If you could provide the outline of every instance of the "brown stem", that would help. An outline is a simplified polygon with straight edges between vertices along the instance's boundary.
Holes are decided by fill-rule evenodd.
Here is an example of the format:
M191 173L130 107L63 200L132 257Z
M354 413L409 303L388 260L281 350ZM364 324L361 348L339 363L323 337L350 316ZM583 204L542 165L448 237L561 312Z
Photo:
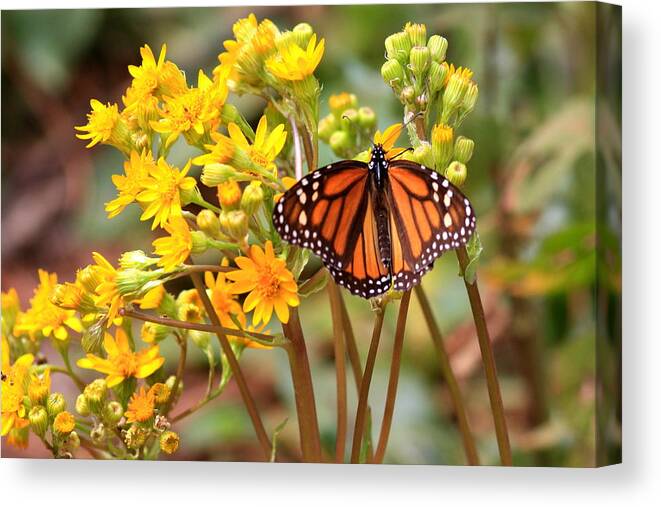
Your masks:
M264 454L265 461L269 461L271 452L271 442L265 430L254 400L250 392L236 357L228 339L225 333L218 329L215 333L220 343L222 350L226 357L230 366L232 373L236 380L241 395L253 425ZM207 294L201 277L199 273L191 273L191 278L196 289L202 301L208 316L214 326L220 328L220 321L212 304Z
M343 332L342 312L339 288L334 281L330 279L327 286L331 307L333 331L334 335L334 349L336 372L337 400L337 421L336 444L336 462L341 464L344 460L347 429L347 396L346 377L345 348Z
M196 272L201 272L203 273L208 271L211 272L232 272L237 270L237 268L228 266L206 265L201 264L197 265L187 265L185 269L185 274Z
M387 392L386 401L380 434L373 460L374 463L382 463L385 454L391 427L397 391L405 330L411 294L410 289L403 294L400 304L393 347L393 353L391 365L389 382Z
M351 457L351 463L358 463L359 461L362 439L366 421L368 402L369 389L374 368L381 332L383 325L384 316L387 303L383 303L377 312L364 374L362 376L361 384L353 437Z
M508 466L512 465L511 451L502 398L499 385L493 352L477 282L469 283L464 279L476 328L486 379L488 392L493 416L501 463ZM466 248L462 246L456 250L458 260L463 275L470 261Z
M205 332L230 334L233 336L237 333L237 329L232 329L220 326L180 321L136 311L124 308L119 310L120 315L144 321L156 323L171 327L184 329L204 331ZM243 334L250 336L259 340L268 341L273 341L273 336L266 334L248 331L242 331Z
M432 309L426 294L421 285L417 285L414 289L422 310L428 328L436 349L443 378L448 387L452 401L455 415L462 440L467 461L469 465L479 465L479 457L474 439L470 428L466 411L462 395L457 380L455 376L445 348L440 330L434 317Z
M321 447L313 385L305 342L298 314L297 308L292 308L288 322L282 324L283 331L290 343L286 348L289 358L297 412L302 454L305 462L321 462Z
M316 154L316 150L314 150L312 137L307 127L304 124L302 127L303 135L301 136L303 140L303 145L306 156L308 167L309 172L315 171L317 167Z

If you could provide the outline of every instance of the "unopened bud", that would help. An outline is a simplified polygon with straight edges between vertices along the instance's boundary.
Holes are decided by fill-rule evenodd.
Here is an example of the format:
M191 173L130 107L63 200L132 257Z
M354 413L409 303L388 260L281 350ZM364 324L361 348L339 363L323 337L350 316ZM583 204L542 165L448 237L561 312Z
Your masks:
M114 426L120 421L124 413L123 407L119 402L115 401L109 401L105 406L103 411L103 415L104 419L109 425Z
M149 343L157 343L161 341L167 337L172 332L172 328L161 324L150 322L145 322L141 329L141 338L144 342Z
M223 210L227 211L237 209L239 205L242 193L239 184L234 180L230 180L218 185L217 190L219 201Z
M248 216L253 216L260 208L264 201L264 192L260 181L253 181L245 187L241 198L240 207Z
M368 131L372 129L376 126L376 115L374 111L370 108L365 106L358 109L358 124L364 129Z
M386 84L392 87L396 91L401 90L404 85L405 79L405 71L400 62L396 59L389 59L381 66L381 74Z
M230 180L239 176L239 174L234 167L226 164L213 163L205 165L202 171L201 180L203 184L209 187L213 187Z
M410 52L410 68L417 80L422 80L427 72L429 68L431 61L430 51L428 47L424 46L414 46Z
M433 127L431 136L432 144L432 154L434 162L434 166L440 169L446 167L451 159L453 151L453 129L447 125L443 124L438 124Z
M91 412L88 404L87 397L81 393L76 399L75 405L75 409L78 414L84 417L89 416Z
M196 221L198 228L210 237L218 239L220 231L220 226L218 218L216 214L212 211L208 209L203 209L197 214Z
M338 94L330 96L328 101L331 112L337 117L341 117L346 110L351 108L355 109L358 105L358 101L356 95L351 93L343 92Z
M209 242L206 234L202 231L191 231L191 254L199 254L203 253L208 250L209 246Z
M445 172L446 178L457 187L461 187L467 178L467 169L466 165L462 163L457 161L453 161L447 168Z
M413 160L421 165L425 165L429 167L433 167L433 163L432 150L430 144L426 142L422 142L420 145L413 150Z
M80 447L80 438L77 433L76 431L72 431L68 436L65 443L66 447L70 449L70 450L74 450Z
M311 38L314 33L313 28L307 23L303 22L298 24L292 29L297 45L302 48L306 48Z
M455 142L454 153L454 158L459 162L466 164L469 162L472 156L474 148L474 140L461 136L459 136Z
M51 418L55 417L60 413L64 411L66 407L66 403L64 398L61 393L53 393L48 397L46 406L48 414Z
M385 40L386 55L388 59L395 59L402 65L408 65L409 53L413 44L405 32L398 32L387 37Z
M426 26L423 24L409 23L403 28L408 37L410 41L412 46L423 46L427 43Z
M448 41L444 37L437 35L432 35L427 42L427 46L430 50L432 60L439 63L443 61L445 58L448 45Z
M77 280L79 280L87 292L94 293L99 284L103 281L102 277L100 275L98 267L89 265L84 268L78 271L77 276Z
M40 437L43 437L48 429L49 423L49 419L47 410L42 406L34 406L30 411L28 415L29 421L34 433Z
M476 104L478 97L478 86L474 83L471 82L468 87L464 95L463 100L461 106L465 114L472 111Z
M337 119L333 114L329 114L320 120L318 126L318 130L319 138L328 144L328 142L331 136L339 127Z
M84 388L84 394L87 399L88 405L91 411L96 414L100 414L103 408L107 391L107 382L103 379L96 379Z
M435 61L431 61L428 77L429 88L431 92L436 92L440 90L443 86L446 77L448 72L448 66L440 64Z
M351 149L353 142L352 144L350 136L345 130L341 130L334 132L329 141L329 145L334 152L339 155L347 153Z
M231 211L223 211L219 216L221 231L231 238L238 240L243 240L248 232L249 224L248 217L244 211L240 210L235 210Z

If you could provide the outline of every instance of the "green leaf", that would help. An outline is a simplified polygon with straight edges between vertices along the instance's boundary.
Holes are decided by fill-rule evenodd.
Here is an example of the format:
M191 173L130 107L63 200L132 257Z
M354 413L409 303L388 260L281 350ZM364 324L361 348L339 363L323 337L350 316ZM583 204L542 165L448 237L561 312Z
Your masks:
M271 453L270 462L275 462L276 457L277 445L277 439L279 435L286 425L288 421L288 418L285 418L274 430L272 436L272 449Z
M475 231L466 246L469 258L469 262L464 272L464 278L467 283L471 284L475 282L476 276L476 271L479 259L483 251L483 247L479 237L479 234Z

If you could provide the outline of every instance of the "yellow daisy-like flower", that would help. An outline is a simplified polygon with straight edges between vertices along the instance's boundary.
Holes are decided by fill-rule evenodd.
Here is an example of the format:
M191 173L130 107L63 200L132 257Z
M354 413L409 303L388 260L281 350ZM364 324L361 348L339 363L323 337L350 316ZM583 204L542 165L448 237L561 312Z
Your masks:
M297 307L300 302L297 292L297 285L291 272L287 269L285 261L275 256L272 243L268 241L265 246L265 251L255 244L251 248L249 257L240 256L234 260L240 269L226 274L226 278L235 282L232 288L232 293L241 293L250 292L243 303L243 311L248 312L254 310L253 319L253 324L257 325L261 322L269 323L274 309L279 320L283 323L287 323L289 319L289 307Z
M166 147L170 146L180 134L184 134L189 144L196 144L204 134L215 130L219 122L219 112L227 97L228 90L224 80L212 81L200 69L198 77L198 86L174 97L164 97L165 108L162 112L162 118L158 121L151 121L151 127L157 132L167 134Z
M5 436L13 429L20 429L25 427L30 423L26 417L26 410L23 404L23 400L26 393L26 385L30 367L34 360L33 354L25 354L16 359L13 365L10 362L8 343L5 338L2 342L2 372L3 376L2 385L2 399L1 428L0 435Z
M93 252L92 256L96 264L93 268L95 276L100 282L95 289L96 295L94 299L95 304L101 307L107 307L107 327L110 327L117 316L119 308L124 305L124 300L118 289L117 282L117 276L118 272L99 252Z
M218 316L221 322L222 326L235 329L236 327L231 316L234 315L244 328L246 321L246 317L237 299L236 292L233 292L233 284L227 281L226 273L218 273L216 277L210 272L205 272L205 282L208 289L209 297Z
M154 415L155 398L151 390L147 391L143 386L139 392L134 393L129 402L127 410L124 414L128 423L149 421Z
M161 304L163 300L167 293L164 286L160 284L155 287L151 289L141 298L134 301L136 303L138 303L141 309L157 309Z
M157 62L150 47L146 45L140 49L142 61L140 66L130 65L128 68L130 74L133 78L131 87L135 90L135 99L143 98L152 94L175 96L186 91L186 81L183 74L174 63L166 60L166 44L163 45Z
M382 134L380 130L375 133L373 141L375 145L381 145L385 152L387 158L394 156L396 154L393 149L396 142L400 136L403 129L403 123L398 123L389 126Z
M121 328L117 328L114 339L110 334L106 333L103 345L108 358L102 358L90 353L77 361L77 365L82 368L95 370L107 375L106 380L108 387L113 387L121 383L125 378L132 377L139 379L148 377L161 367L165 360L160 354L159 346L155 345L137 352L132 351L125 331Z
M448 71L446 74L443 84L446 86L452 76L456 76L463 81L468 82L472 79L474 73L471 69L460 66L455 69L454 64L447 64L447 62L443 62L442 66L443 65L447 67Z
M164 226L165 230L169 233L169 236L159 238L153 241L154 250L155 254L159 256L158 265L162 267L167 271L171 271L183 264L190 254L192 247L192 236L186 220L179 216L174 216Z
M39 283L30 302L31 306L27 311L18 315L14 329L17 334L25 333L35 340L39 332L46 336L52 336L59 340L67 340L70 330L82 332L82 325L80 321L75 315L75 311L61 308L52 303L51 298L58 282L57 274L38 269Z
M135 201L137 196L143 189L143 184L148 177L150 172L155 168L156 164L150 152L144 150L140 154L135 150L131 152L130 157L124 164L124 175L112 175L112 181L118 191L118 197L115 199L105 204L105 209L108 214L108 219L113 218L119 214L130 204Z
M85 147L90 148L99 143L107 143L112 137L121 119L117 104L109 104L105 105L96 99L91 99L90 104L92 111L87 115L88 121L87 125L74 127L75 129L86 133L82 134L76 134L77 138L91 141Z
M325 39L321 39L318 45L315 33L311 38L306 49L303 49L293 42L290 44L278 50L277 54L267 59L266 63L266 67L269 72L278 78L289 81L300 81L313 74L320 62L324 52Z
M274 162L277 156L283 148L287 137L287 133L283 124L279 124L268 134L268 124L266 116L262 116L256 129L254 142L251 144L237 125L233 123L228 124L228 133L234 144L249 155L251 161L256 164L267 169L276 170Z
M147 220L153 217L152 230L159 226L163 227L171 216L180 216L182 211L181 204L181 192L194 190L197 181L192 177L186 176L191 166L190 160L181 171L167 163L162 156L156 165L150 169L148 178L144 180L142 185L143 189L136 197L138 201L147 205L140 219Z

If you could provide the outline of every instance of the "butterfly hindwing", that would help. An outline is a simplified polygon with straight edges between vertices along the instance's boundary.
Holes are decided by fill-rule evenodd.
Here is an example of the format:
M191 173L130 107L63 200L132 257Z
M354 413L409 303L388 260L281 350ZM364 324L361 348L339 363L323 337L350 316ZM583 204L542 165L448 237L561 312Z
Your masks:
M467 198L445 178L436 172L414 162L403 160L391 161L388 169L389 185L388 200L389 198L393 282L395 290L407 290L419 282L421 277L433 266L434 260L447 251L458 247L466 243L475 229L475 214Z

